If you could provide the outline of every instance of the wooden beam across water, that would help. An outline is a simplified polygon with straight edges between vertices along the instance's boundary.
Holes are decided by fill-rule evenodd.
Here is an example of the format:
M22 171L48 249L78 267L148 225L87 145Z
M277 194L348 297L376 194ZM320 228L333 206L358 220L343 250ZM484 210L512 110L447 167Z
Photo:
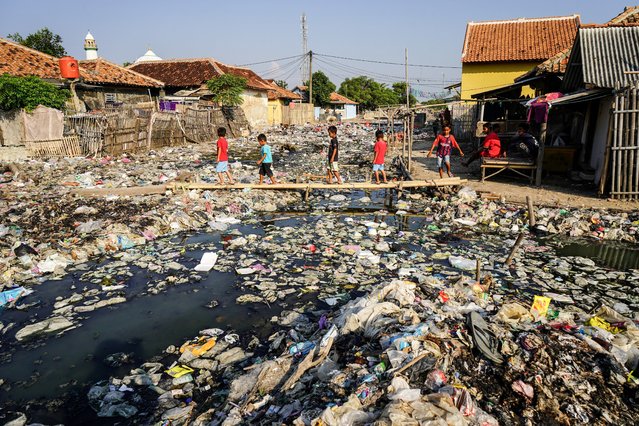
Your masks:
M309 189L313 190L317 189L330 190L351 190L364 189L368 190L383 189L397 189L399 190L411 188L458 186L468 181L457 177L450 178L425 180L403 181L398 181L378 184L370 182L353 182L338 184L316 183L288 183L268 184L238 183L231 185L227 184L223 185L212 183L189 183L175 182L167 183L167 189L181 189L185 190L196 189L218 190L249 189L274 190L304 190Z

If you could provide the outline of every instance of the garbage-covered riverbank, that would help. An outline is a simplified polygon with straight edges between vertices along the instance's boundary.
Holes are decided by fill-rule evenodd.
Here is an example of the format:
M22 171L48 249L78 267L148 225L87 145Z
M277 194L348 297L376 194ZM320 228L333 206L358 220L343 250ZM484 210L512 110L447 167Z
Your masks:
M4 337L16 345L37 343L47 336L74 332L88 314L125 303L132 267L159 275L142 290L150 298L180 284L196 286L211 273L234 274L239 305L278 306L284 311L269 320L275 332L268 337L224 327L204 328L198 336L186 336L144 364L90 387L86 401L99 416L129 423L156 424L234 424L282 422L288 424L351 424L440 421L452 424L609 422L628 425L637 421L635 384L631 375L639 359L636 337L639 271L608 268L584 257L557 257L555 244L543 236L563 236L637 243L639 224L637 213L551 208L537 209L535 234L527 231L527 208L480 199L473 191L414 193L395 201L391 212L383 210L384 194L316 192L306 205L298 193L194 191L140 197L74 198L68 188L96 185L131 186L156 183L182 175L205 180L214 175L209 154L201 147L170 148L147 157L96 160L61 160L59 164L23 166L24 175L2 185L2 281L5 291L19 287L35 292L9 303L26 311L38 295L38 282L71 272L92 285L58 300L46 318L32 318L22 325L3 324ZM293 179L320 162L322 133L310 127L298 135L272 135L288 143L280 158L280 177ZM221 240L201 248L215 256L203 260L200 273L176 246L163 244L160 237L185 232L221 232ZM364 179L368 172L359 153L371 144L364 129L355 127L344 162L352 166L351 179ZM257 232L239 228L261 218L264 212L304 210L304 215L274 216ZM256 169L246 160L233 169L240 181L255 179ZM504 261L521 231L525 237L510 267ZM86 261L97 257L113 261L86 271ZM480 281L476 281L476 260L480 260ZM237 141L250 151L253 141Z

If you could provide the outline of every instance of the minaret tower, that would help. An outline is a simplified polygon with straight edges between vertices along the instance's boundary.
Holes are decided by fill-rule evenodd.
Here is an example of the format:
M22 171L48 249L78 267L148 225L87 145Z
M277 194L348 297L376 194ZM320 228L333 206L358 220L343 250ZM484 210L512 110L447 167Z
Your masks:
M93 36L90 32L88 32L85 38L84 45L84 49L86 53L86 59L89 60L98 59L98 55L97 51L98 49L95 40Z

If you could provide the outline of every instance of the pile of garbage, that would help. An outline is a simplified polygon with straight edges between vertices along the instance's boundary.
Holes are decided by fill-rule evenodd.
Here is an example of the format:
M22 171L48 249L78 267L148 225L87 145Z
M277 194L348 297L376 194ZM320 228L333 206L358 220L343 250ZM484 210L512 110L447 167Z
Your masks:
M296 192L254 191L168 191L164 194L130 197L81 198L72 193L75 188L116 188L161 184L172 180L215 181L212 146L194 145L114 158L31 161L4 175L0 188L0 305L12 308L46 280L77 271L87 287L55 301L49 316L21 326L14 336L20 342L73 329L87 312L128 301L124 289L134 267L164 276L148 283L145 292L157 295L173 284L197 284L208 271L236 274L237 304L279 305L284 311L270 320L277 330L267 340L218 328L201 330L198 336L165 349L165 353L121 376L97 383L88 391L88 401L99 417L122 417L134 422L177 424L216 424L277 423L315 425L398 424L597 423L636 424L639 418L636 407L639 354L637 323L639 319L639 270L622 271L602 267L586 257L557 257L547 235L638 243L639 212L605 212L596 210L542 207L536 210L536 225L530 229L527 207L482 199L469 187L450 194L443 191L406 193L390 210L371 210L373 194L350 194L316 191L307 205ZM275 170L279 180L310 179L325 172L326 128L319 126L270 130L268 136L275 149ZM370 129L363 125L340 126L340 162L347 180L369 180ZM232 172L239 182L256 180L257 146L253 137L232 141ZM200 263L192 267L180 247L164 237L189 232L221 232L223 242L207 244ZM113 261L88 269L87 262L99 256ZM519 234L524 236L509 265L506 260ZM344 212L354 206L367 209L364 216ZM243 231L238 228L260 224L260 231ZM216 309L217 301L201 301ZM304 209L306 216L292 214Z
M87 395L98 416L123 416L136 421L227 425L270 422L302 425L415 424L431 421L440 424L556 423L571 424L598 422L633 425L639 418L636 405L639 370L639 302L633 284L639 280L639 271L614 271L597 267L588 259L576 257L556 259L549 249L532 239L524 239L523 252L511 267L503 265L510 243L497 235L481 235L481 246L453 237L459 231L472 240L473 228L454 222L434 228L404 226L381 212L374 220L328 215L299 219L295 226L266 226L264 235L234 233L218 256L215 268L235 271L245 292L237 303L278 303L289 306L291 294L314 294L312 300L295 304L271 320L280 329L267 339L234 334L233 330L205 329L194 339L166 349L164 361L143 364L129 375L96 384ZM477 258L482 272L476 280Z

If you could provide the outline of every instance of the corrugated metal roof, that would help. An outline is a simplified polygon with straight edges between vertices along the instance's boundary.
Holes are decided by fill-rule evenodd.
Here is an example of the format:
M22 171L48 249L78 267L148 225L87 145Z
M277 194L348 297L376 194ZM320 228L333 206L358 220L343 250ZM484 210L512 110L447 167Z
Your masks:
M626 74L625 71L639 71L639 25L629 26L608 26L580 28L575 45L571 58L569 64L570 69L566 74L566 83L570 88L577 87L579 83L604 88L614 88L618 81L622 86L626 86L639 78L639 74Z

